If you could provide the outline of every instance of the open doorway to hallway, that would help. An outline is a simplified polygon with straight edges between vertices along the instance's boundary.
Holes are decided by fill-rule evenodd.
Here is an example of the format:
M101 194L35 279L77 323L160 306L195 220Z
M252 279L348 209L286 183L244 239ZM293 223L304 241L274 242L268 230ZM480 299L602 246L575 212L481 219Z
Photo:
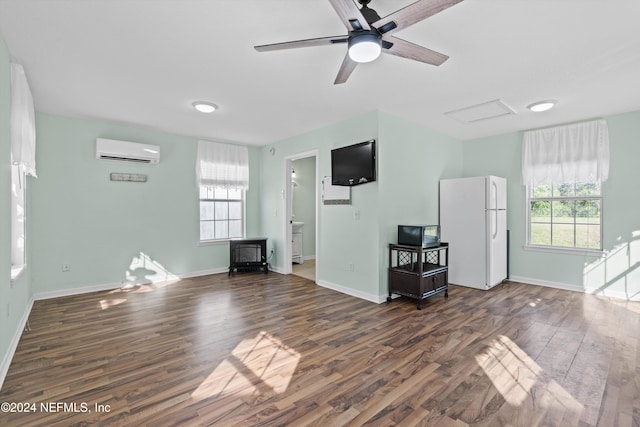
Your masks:
M288 164L291 180L288 189L290 196L286 198L290 204L290 216L291 238L287 240L290 244L291 264L291 274L299 275L315 282L316 278L317 232L318 181L317 172L317 153L309 152L290 159Z

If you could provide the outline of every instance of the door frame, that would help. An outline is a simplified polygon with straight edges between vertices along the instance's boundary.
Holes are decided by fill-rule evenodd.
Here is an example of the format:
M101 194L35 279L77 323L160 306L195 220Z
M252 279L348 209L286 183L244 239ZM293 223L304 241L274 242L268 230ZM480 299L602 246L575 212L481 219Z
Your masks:
M284 257L283 274L292 274L292 224L292 187L292 180L291 173L293 161L305 158L315 157L315 193L314 197L315 203L315 233L316 279L317 279L319 236L318 230L319 186L319 150L315 149L284 157L283 172L284 176L283 203L283 212L282 233L284 245Z

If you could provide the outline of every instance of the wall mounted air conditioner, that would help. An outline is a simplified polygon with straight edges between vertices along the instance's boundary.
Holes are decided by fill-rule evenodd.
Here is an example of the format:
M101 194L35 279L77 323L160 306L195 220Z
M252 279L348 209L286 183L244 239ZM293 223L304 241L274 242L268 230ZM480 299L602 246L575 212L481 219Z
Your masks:
M143 144L139 143L115 140L100 138L96 138L96 159L102 159L126 161L151 164L157 164L160 160L160 147L155 145Z

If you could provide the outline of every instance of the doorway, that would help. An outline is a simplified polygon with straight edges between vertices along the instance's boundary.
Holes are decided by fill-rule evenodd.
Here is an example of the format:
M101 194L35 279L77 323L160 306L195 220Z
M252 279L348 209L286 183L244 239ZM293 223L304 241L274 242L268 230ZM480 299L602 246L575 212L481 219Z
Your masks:
M285 252L285 263L284 270L285 274L293 273L311 280L315 282L317 275L318 234L317 230L319 183L318 174L318 156L317 150L296 154L285 159L285 222L284 226L286 247Z

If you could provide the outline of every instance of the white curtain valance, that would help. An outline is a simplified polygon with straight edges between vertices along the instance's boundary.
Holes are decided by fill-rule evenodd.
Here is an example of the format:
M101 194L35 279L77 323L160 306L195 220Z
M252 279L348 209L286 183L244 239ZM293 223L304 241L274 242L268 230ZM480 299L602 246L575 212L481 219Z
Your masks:
M198 141L198 149L196 163L196 174L198 185L248 190L249 186L249 166L248 147L205 141Z
M35 161L36 149L35 113L33 100L24 69L20 64L11 63L11 116L10 120L11 148L11 160L13 164L18 164L24 173L36 177L36 165Z
M522 184L527 185L572 183L579 182L604 182L608 178L609 170L609 140L606 120L600 119L594 121L525 132L523 139L522 164Z

